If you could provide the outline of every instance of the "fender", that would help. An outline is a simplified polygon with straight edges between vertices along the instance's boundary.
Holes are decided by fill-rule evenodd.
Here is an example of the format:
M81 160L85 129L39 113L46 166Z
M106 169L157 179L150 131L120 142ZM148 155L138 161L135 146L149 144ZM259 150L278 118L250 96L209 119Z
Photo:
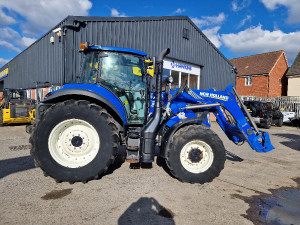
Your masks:
M169 145L175 132L181 128L188 125L192 125L194 124L199 125L203 124L207 126L208 121L207 118L207 113L208 112L204 113L199 117L195 117L189 118L182 120L175 124L167 130L167 131L163 136L162 144L161 145L160 156L164 158L168 157L166 156L168 148L169 150Z
M63 101L74 98L75 99L82 99L87 98L95 100L96 102L100 102L104 104L108 107L119 117L118 119L122 121L125 126L127 122L126 112L123 105L120 101L118 97L117 97L110 91L102 86L85 84L84 85L72 84L69 84L58 90L51 95L50 95L39 105L38 110L40 115L44 111L42 106L46 106L46 110L52 104L50 103L55 103L59 101Z

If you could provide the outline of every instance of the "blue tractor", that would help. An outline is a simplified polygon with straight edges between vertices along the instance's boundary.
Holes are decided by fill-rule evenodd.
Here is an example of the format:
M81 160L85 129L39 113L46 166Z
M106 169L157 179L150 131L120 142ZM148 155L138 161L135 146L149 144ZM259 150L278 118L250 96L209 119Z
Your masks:
M61 89L47 95L43 102L37 106L36 121L30 140L32 147L31 151L37 165L43 170L45 175L51 176L58 182L67 181L71 183L78 182L84 182L101 177L117 157L119 145L126 145L127 156L125 160L136 165L153 163L155 154L155 149L159 149L159 157L164 160L171 173L182 182L197 183L209 182L219 175L224 166L226 157L224 145L221 140L210 128L210 113L214 113L220 126L230 140L237 144L248 142L252 149L258 152L267 152L275 148L271 144L268 133L259 131L232 85L228 86L225 91L205 90L193 90L188 88L186 84L176 89L171 89L172 77L168 77L163 80L163 59L171 51L167 49L162 51L157 59L153 58L151 63L146 60L146 53L135 50L123 48L92 46L84 42L81 46L84 57L80 73L76 82L64 85ZM149 66L153 66L155 77L151 77L147 72Z

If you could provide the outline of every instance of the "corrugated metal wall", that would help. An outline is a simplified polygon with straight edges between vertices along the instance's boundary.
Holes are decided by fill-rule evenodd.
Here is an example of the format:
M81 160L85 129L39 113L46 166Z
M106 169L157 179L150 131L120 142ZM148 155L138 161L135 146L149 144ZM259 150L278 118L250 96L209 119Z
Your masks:
M211 87L215 87L219 90L224 89L229 83L235 83L235 74L232 73L232 65L210 42L203 34L200 30L193 25L189 18L185 17L170 17L136 18L117 18L85 17L75 17L74 19L79 21L86 22L86 26L77 31L69 31L68 35L72 34L72 45L67 48L77 49L81 42L88 42L99 45L106 46L123 47L137 49L146 52L151 56L158 56L162 50L169 47L172 51L168 57L202 66L200 87L203 89L207 89ZM74 67L66 71L68 79L79 72L80 56L74 51L74 55L69 61ZM183 28L189 29L189 39L183 38Z
M86 17L69 17L56 27L71 23L75 20L81 22L80 29L67 29L66 36L64 35L60 43L56 37L55 44L50 44L49 39L54 34L50 32L14 59L9 63L10 71L9 76L5 81L5 87L22 85L23 87L28 88L34 80L41 81L60 82L63 76L63 66L65 69L65 82L71 82L79 72L80 64L82 55L78 52L80 43L88 41L93 44L105 46L123 47L135 49L147 52L149 56L157 56L164 49L169 47L172 51L168 57L182 61L188 62L202 67L200 85L202 89L207 89L211 87L215 87L220 90L229 84L235 82L235 75L231 72L232 66L228 60L220 53L191 21L188 17L152 17L138 18ZM65 67L62 59L63 55L63 38L65 38L66 48ZM183 28L189 29L189 39L183 38Z
M60 84L63 80L63 54L63 43L58 36L53 33L51 28L51 30L38 40L14 58L2 68L0 69L1 71L6 68L9 68L8 76L4 80L4 88L8 88L19 89L19 88L26 89L33 88L36 86L36 82L49 82L52 84ZM55 41L53 45L50 42L50 37L53 36ZM63 22L59 24L54 28L61 26Z

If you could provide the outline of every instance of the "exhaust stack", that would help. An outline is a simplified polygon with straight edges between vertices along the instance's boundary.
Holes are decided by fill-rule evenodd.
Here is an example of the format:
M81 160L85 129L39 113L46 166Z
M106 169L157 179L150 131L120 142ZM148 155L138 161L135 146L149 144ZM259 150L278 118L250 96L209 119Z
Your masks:
M156 82L155 105L154 112L152 117L142 130L141 133L141 141L140 146L141 158L141 162L146 163L150 163L154 161L155 140L157 135L158 129L161 121L162 115L162 103L161 99L162 87L163 62L163 58L170 53L170 49L168 48L161 52L155 64Z

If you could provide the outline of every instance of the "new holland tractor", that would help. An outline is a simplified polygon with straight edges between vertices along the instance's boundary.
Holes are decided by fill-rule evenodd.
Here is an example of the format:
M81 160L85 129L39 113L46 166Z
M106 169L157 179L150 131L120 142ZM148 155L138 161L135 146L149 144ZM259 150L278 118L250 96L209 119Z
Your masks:
M64 85L61 89L47 95L46 99L37 106L36 121L30 140L32 147L31 152L35 159L36 164L43 170L46 176L50 176L58 182L67 181L71 183L78 182L84 182L101 177L115 160L120 145L126 145L127 156L126 161L137 164L148 164L154 162L155 148L159 150L159 157L164 160L171 173L182 182L199 183L209 182L219 175L224 166L226 157L224 145L221 140L210 128L210 113L214 113L218 123L229 139L238 144L246 142L257 152L267 152L275 148L271 144L268 133L258 130L247 110L243 105L233 86L229 85L224 91L204 90L193 90L188 88L186 84L177 89L171 89L172 76L163 80L162 74L164 57L169 53L169 49L162 51L157 59L153 58L152 63L146 60L147 53L126 48L91 46L84 42L81 46L84 57L80 73L76 82ZM155 76L150 76L146 70L153 64ZM154 91L153 79L156 79Z

